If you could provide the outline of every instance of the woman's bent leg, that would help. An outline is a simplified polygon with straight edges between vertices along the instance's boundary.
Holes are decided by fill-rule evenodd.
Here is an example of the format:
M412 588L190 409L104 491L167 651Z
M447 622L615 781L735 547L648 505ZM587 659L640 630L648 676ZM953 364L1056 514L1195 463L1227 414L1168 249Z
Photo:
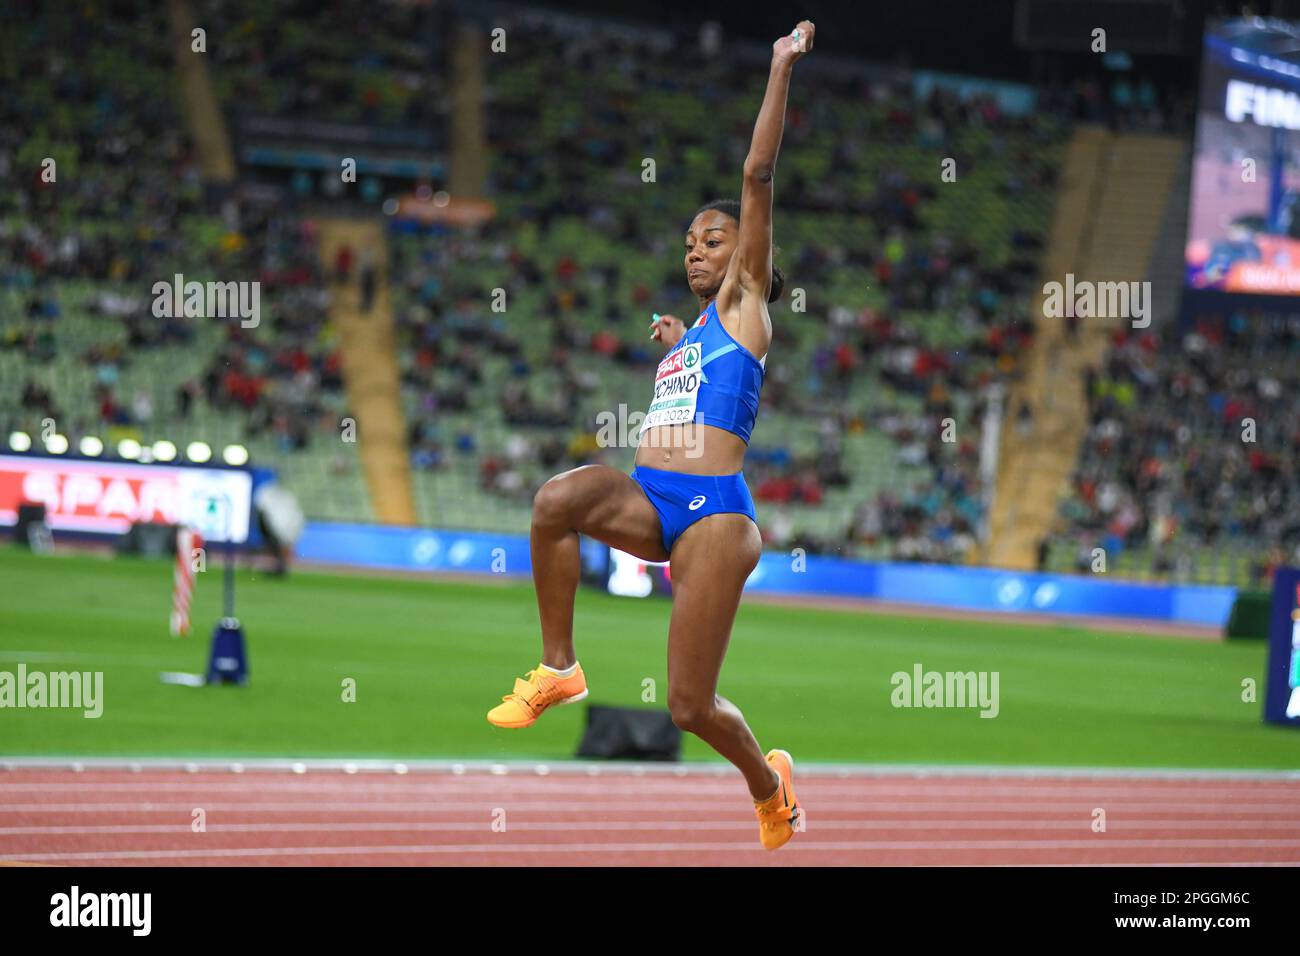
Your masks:
M580 579L579 533L647 560L666 561L669 555L663 549L659 517L638 484L622 471L603 465L588 465L557 475L544 484L535 497L530 535L531 564L539 611L544 649L542 664L562 670L576 662L572 634L575 593Z

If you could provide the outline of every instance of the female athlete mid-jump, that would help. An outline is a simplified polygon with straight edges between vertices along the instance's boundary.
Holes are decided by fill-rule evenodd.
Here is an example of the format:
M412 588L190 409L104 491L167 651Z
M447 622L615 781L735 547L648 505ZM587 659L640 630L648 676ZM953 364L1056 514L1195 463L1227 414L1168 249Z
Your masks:
M773 173L781 140L792 64L813 48L814 25L803 20L792 33L775 42L767 87L744 166L741 199L711 203L696 213L685 236L685 278L702 311L690 330L672 316L655 317L651 335L671 348L657 370L654 395L642 429L632 474L602 465L587 465L550 478L535 497L531 530L531 558L542 629L543 659L487 717L496 727L527 728L547 707L585 699L588 687L575 655L572 632L575 594L580 574L579 533L649 561L671 561L673 601L668 643L668 707L675 726L696 734L742 771L754 801L762 845L773 850L792 838L800 811L792 785L793 761L785 750L762 752L738 708L715 692L744 584L760 558L761 542L752 499L740 470L757 413L772 330L767 305L778 298L785 279L772 263Z

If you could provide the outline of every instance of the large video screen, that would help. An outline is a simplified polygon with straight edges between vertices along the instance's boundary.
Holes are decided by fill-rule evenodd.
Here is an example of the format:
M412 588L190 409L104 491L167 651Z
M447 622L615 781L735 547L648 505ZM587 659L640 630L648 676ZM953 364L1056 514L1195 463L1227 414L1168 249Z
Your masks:
M1300 24L1256 17L1212 22L1206 32L1193 170L1186 262L1187 285L1192 288L1267 295L1300 295Z
M247 470L155 465L27 456L0 455L0 526L12 526L17 522L19 504L29 502L45 504L47 522L52 529L122 535L136 522L186 524L199 530L206 540L239 543L248 539L252 496L252 475Z

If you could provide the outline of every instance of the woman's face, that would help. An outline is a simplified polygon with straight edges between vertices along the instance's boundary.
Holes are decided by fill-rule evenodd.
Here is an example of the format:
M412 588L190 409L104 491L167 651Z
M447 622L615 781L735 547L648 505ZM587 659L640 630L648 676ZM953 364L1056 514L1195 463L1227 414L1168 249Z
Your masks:
M738 239L737 223L733 218L719 211L710 210L702 213L695 218L685 238L685 265L689 287L694 294L706 297L717 293L724 279Z

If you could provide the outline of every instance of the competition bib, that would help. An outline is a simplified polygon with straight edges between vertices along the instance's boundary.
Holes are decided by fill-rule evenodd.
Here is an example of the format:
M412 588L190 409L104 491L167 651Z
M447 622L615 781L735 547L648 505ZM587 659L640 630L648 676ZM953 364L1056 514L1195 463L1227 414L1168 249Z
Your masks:
M689 422L694 419L701 380L701 346L697 343L688 343L683 347L669 354L660 362L656 374L654 395L639 434L653 427Z

